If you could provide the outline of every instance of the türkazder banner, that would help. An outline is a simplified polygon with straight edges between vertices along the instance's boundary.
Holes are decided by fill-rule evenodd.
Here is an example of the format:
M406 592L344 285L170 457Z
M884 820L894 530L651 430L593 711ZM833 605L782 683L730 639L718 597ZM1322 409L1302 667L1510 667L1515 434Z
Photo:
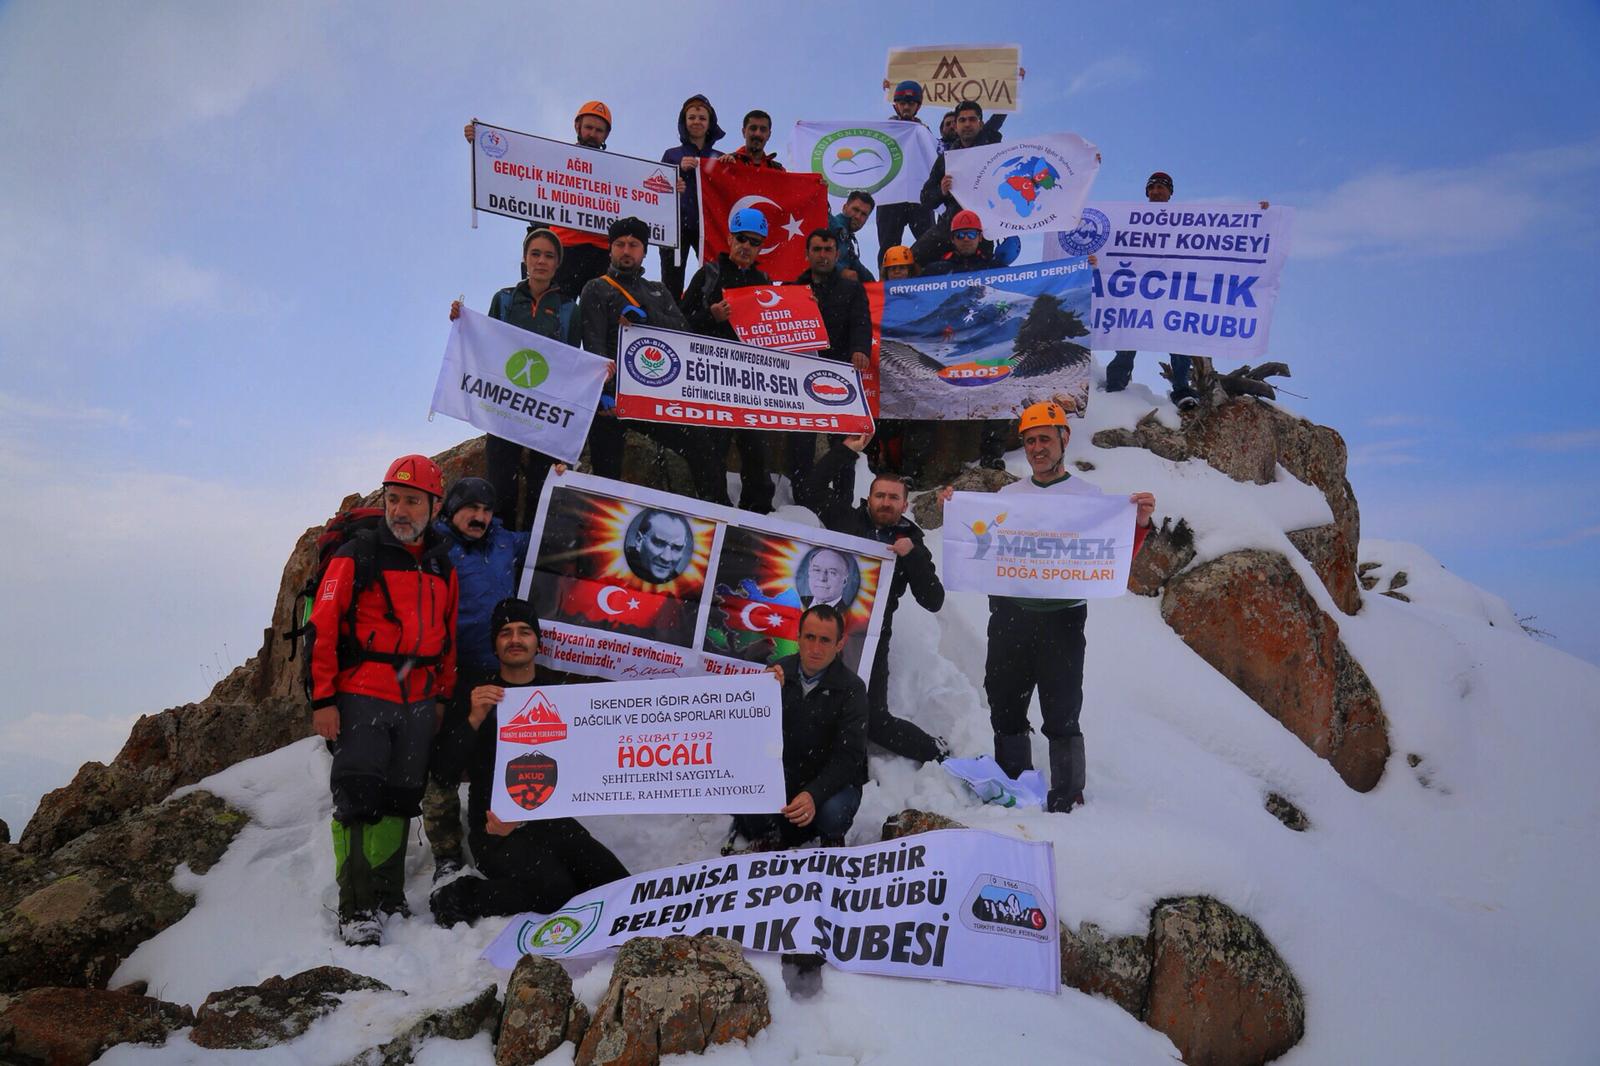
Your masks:
M464 308L451 329L430 408L495 435L572 464L578 463L607 375L609 360Z
M626 322L619 329L616 415L623 418L717 428L856 434L873 432L873 422L858 373L850 364L807 354L787 352Z
M978 493L956 492L945 506L942 573L947 589L1021 598L1056 599L1111 598L1125 594L1135 546L1136 507L1126 495L1089 493L1043 492Z
M952 179L951 195L964 207L974 211L982 218L985 235L996 240L1004 236L1075 228L1100 165L1097 147L1074 133L1056 133L1013 142L947 150L944 157L946 175Z
M981 830L948 829L861 846L748 854L701 861L628 877L577 896L554 914L517 914L480 957L508 970L526 953L559 959L587 956L613 949L638 935L716 934L754 951L820 954L832 967L857 972L1033 990L1054 996L1060 989L1060 949L1052 844L1024 841Z
M496 761L490 810L503 821L623 814L769 813L785 805L781 690L775 677L764 672L750 675L508 688L497 710ZM629 594L619 589L612 598L625 600Z

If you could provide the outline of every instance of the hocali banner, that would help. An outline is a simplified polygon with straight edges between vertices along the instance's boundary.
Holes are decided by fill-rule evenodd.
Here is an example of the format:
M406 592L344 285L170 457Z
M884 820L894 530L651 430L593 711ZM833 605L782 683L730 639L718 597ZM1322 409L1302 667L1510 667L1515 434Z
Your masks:
M842 199L857 191L867 193L879 204L917 202L921 188L938 156L935 136L922 122L889 120L875 122L797 121L791 135L789 151L791 170L816 172L826 179L831 197Z
M1266 351L1282 270L1290 249L1294 211L1285 207L1259 208L1259 203L1182 205L1101 201L1086 205L1078 227L1044 236L1045 260L1096 255L1098 263L1093 273L1092 347L1096 349L1171 352L1241 361L1259 359Z
M1060 991L1060 955L1052 844L1018 840L981 830L951 829L855 847L750 854L698 862L624 878L578 896L552 915L516 915L481 957L508 970L526 953L562 959L612 950L637 935L716 934L754 951L816 953L839 970L1027 989L1053 995Z
M836 607L846 620L841 660L856 674L868 677L877 647L895 558L886 545L589 475L569 472L546 479L518 594L534 603L543 625L538 662L560 670L611 680L750 674L798 650L798 622L803 609L819 602Z
M1012 417L1029 403L1046 400L1058 392L1087 398L1090 379L1090 350L1078 341L1089 335L1090 275L1086 259L883 282L877 374L882 417L916 419L979 419Z
M608 360L464 308L451 329L430 408L495 435L570 463L577 463L607 376Z
M1057 133L1021 141L948 150L944 155L946 175L952 179L951 195L963 206L976 212L982 220L985 234L991 238L1074 228L1100 166L1097 147L1074 133Z
M930 112L937 108L948 110L963 100L976 100L986 111L1013 112L1019 110L1020 46L1014 45L943 45L891 49L888 54L886 76L889 86L885 97L892 102L893 87L903 80L917 80L924 88L924 107Z
M754 286L724 290L724 299L728 302L730 311L729 322L742 344L794 352L816 351L828 347L826 327L814 294L809 285L783 285L779 286Z
M785 803L782 764L782 714L780 686L770 673L735 676L510 688L496 710L496 757L491 811L504 821L641 813L756 813L773 811Z
M556 225L603 235L617 218L635 216L650 225L652 243L669 247L678 246L680 221L675 173L665 164L480 123L475 125L472 158L473 200L475 209L537 224Z
M1055 492L989 493L956 492L945 506L942 573L947 589L1023 598L1076 599L1117 597L1125 593L1135 547L1136 507L1126 495Z
M616 412L619 417L703 427L853 434L873 432L873 423L859 375L851 364L803 353L785 352L721 339L625 322L619 328Z

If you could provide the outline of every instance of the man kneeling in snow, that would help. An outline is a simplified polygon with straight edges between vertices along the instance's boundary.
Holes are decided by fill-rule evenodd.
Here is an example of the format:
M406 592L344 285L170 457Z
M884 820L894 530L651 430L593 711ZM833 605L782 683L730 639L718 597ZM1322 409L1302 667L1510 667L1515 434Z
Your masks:
M782 703L783 766L788 804L775 814L734 816L734 830L759 847L795 847L819 836L822 846L841 846L861 801L866 775L867 697L864 682L839 659L845 627L843 616L829 604L814 603L800 615L798 652L769 667L781 685Z
M492 915L510 915L528 911L551 914L575 895L629 875L622 863L573 818L507 823L489 811L494 776L498 705L508 688L534 684L540 634L539 623L531 603L514 597L501 600L493 609L489 630L499 668L494 675L460 686L433 746L430 774L446 788L459 781L464 767L469 778L468 843L478 871L466 870L435 888L429 904L441 927Z

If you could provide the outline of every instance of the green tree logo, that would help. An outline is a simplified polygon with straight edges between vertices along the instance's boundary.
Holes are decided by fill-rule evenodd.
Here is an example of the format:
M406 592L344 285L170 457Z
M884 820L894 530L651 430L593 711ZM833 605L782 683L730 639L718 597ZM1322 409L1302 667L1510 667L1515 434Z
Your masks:
M513 384L525 389L533 389L543 383L549 376L549 364L543 355L533 349L522 349L513 353L508 359L505 365L505 375Z

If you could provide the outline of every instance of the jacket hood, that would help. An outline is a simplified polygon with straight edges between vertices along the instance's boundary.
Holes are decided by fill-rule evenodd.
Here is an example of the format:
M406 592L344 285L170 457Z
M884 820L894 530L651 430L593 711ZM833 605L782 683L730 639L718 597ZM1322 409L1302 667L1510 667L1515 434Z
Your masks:
M677 126L681 144L688 146L693 145L686 127L685 117L687 109L691 104L700 104L708 110L710 117L710 124L707 132L706 147L710 148L726 134L719 124L715 108L703 94L695 94L686 100L680 108Z

